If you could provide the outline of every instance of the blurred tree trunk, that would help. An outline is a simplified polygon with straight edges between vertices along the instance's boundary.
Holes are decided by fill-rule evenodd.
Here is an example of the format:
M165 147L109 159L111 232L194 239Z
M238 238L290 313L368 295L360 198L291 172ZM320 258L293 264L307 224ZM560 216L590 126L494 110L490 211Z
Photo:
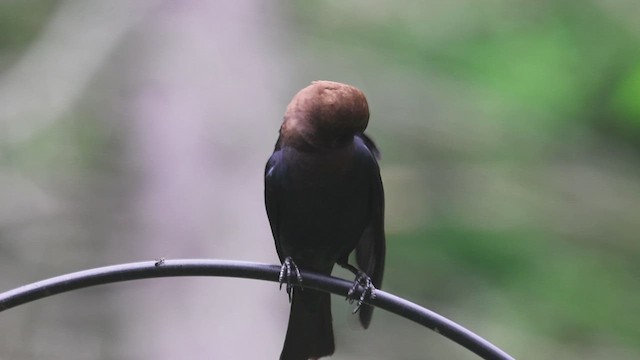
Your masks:
M276 263L277 259L263 206L262 177L265 162L273 146L284 105L276 103L280 86L287 86L283 74L285 57L278 52L279 14L271 2L122 0L114 1L61 1L37 38L29 44L22 57L2 74L0 85L0 144L26 155L0 165L0 257L2 290L62 273L108 264L164 257L236 259ZM90 358L162 359L201 358L238 359L276 358L283 340L288 303L275 284L235 279L175 278L100 287L51 298L3 314L5 332L0 340L0 358L22 359L41 358L79 359ZM21 159L37 159L32 172L25 172Z
M162 1L149 15L133 35L127 68L126 90L131 124L127 149L131 157L129 167L135 183L130 202L133 212L126 244L113 244L136 259L193 257L277 262L276 256L262 203L262 170L276 136L282 106L278 106L273 83L283 82L279 72L283 59L274 48L274 31L267 10L274 8L265 2L238 2L230 1ZM284 333L286 301L275 284L258 283L235 279L172 279L137 284L135 297L130 292L120 295L121 304L127 308L120 322L120 357L132 359L192 359L205 358L228 359L262 359L277 357ZM280 312L270 310L279 305Z

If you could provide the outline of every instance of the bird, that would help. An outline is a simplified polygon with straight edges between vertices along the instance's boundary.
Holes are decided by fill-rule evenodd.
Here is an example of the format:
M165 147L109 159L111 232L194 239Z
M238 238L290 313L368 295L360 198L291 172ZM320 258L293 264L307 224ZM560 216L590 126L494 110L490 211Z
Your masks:
M285 283L291 306L287 332L279 360L308 360L333 355L335 348L329 293L302 287L303 281L299 269L330 275L336 263L357 276L347 298L357 302L356 310L362 327L369 328L374 307L363 302L376 296L374 291L382 286L386 247L384 225L384 193L378 161L380 153L373 141L363 133L369 122L369 107L364 93L356 87L338 82L321 80L313 82L298 92L287 106L274 151L267 162L265 170L265 205L277 253L282 265L279 278L281 287ZM357 267L349 263L349 255L354 251Z

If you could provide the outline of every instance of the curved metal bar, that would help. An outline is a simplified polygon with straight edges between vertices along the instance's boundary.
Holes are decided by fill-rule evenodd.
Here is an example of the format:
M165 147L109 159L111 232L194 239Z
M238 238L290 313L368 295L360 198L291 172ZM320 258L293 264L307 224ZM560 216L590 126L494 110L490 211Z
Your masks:
M213 276L245 278L277 282L281 266L258 263L222 260L188 259L149 261L109 266L86 270L59 276L26 285L0 294L0 312L36 300L57 294L91 286L140 279L185 276ZM381 290L376 290L376 296L368 303L406 318L429 328L463 346L483 358L489 360L513 360L513 358L486 340L454 322L438 314L418 305ZM354 283L342 279L301 270L304 286L344 296Z

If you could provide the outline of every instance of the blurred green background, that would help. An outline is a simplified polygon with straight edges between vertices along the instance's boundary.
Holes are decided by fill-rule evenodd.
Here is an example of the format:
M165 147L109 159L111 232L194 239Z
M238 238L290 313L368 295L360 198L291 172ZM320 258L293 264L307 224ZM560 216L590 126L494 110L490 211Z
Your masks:
M277 262L262 203L262 171L276 138L280 119L291 96L314 79L349 82L367 93L372 115L368 132L383 150L382 170L387 196L388 255L385 288L463 324L519 359L636 359L640 357L640 96L640 3L628 0L542 1L249 1L99 1L3 0L0 4L0 291L58 274L103 265L165 257L221 258ZM0 314L0 359L277 358L288 314L285 297L274 284L206 279L169 279L113 285L61 295ZM429 330L378 310L370 331L353 331L348 306L334 297L334 322L338 339L335 359L475 359L474 355Z

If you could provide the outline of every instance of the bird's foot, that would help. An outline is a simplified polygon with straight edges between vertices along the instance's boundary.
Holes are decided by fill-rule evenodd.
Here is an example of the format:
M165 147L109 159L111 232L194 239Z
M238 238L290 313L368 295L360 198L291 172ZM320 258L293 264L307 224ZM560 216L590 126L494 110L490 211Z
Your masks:
M357 275L353 285L349 291L346 298L350 304L357 300L357 304L353 312L354 314L359 311L360 308L365 300L371 300L375 298L375 288L372 282L370 277L366 275L366 273L360 271ZM356 293L359 287L362 287L363 289L360 295Z
M279 277L280 289L282 289L282 285L286 282L286 291L289 298L290 303L292 299L293 287L293 281L295 281L299 284L301 284L303 280L299 270L297 266L294 262L291 257L286 257L282 265L280 270Z

